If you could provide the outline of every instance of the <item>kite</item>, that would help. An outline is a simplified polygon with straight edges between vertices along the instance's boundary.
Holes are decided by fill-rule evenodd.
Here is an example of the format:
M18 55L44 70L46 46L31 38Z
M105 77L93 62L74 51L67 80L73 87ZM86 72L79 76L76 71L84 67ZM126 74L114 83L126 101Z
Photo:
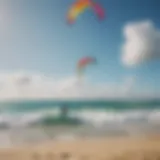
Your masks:
M85 57L83 58L78 61L77 68L78 76L81 77L85 68L90 64L95 64L96 63L96 59L92 57Z
M71 7L69 10L67 15L67 19L69 24L73 24L77 17L82 13L88 8L92 8L99 18L99 19L103 19L104 17L104 11L102 7L97 3L93 2L93 0L77 0Z

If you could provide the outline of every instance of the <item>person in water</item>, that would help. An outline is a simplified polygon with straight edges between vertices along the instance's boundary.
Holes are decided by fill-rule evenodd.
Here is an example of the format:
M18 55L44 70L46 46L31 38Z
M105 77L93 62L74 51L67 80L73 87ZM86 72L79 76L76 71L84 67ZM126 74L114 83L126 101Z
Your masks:
M67 105L63 105L61 109L61 116L64 118L66 118L68 114L68 106Z

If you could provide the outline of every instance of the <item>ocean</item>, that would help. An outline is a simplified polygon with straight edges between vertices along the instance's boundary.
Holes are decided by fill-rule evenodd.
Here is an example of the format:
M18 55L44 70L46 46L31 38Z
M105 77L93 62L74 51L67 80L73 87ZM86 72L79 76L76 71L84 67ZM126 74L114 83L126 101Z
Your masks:
M21 145L26 144L36 144L45 141L56 140L73 140L79 138L87 138L109 136L132 136L149 134L156 133L160 133L160 100L136 101L81 101L42 101L37 101L2 102L0 104L0 147L8 147ZM65 115L60 111L62 111L61 106L67 106L67 111Z

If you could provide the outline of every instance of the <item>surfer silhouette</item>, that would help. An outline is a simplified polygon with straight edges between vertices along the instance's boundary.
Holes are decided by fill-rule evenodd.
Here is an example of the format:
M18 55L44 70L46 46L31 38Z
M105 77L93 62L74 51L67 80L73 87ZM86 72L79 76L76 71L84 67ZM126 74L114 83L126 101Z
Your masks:
M66 118L68 114L68 106L67 105L63 105L61 108L61 117Z

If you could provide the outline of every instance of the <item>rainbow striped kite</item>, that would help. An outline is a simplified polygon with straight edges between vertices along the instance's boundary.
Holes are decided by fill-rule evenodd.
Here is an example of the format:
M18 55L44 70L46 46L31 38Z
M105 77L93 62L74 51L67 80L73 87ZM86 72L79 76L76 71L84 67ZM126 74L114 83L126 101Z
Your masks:
M82 13L88 8L92 8L99 18L99 19L103 19L104 17L104 11L102 7L98 4L94 2L92 1L94 0L77 0L71 7L69 10L68 14L67 15L67 20L69 24L73 24L77 17Z

